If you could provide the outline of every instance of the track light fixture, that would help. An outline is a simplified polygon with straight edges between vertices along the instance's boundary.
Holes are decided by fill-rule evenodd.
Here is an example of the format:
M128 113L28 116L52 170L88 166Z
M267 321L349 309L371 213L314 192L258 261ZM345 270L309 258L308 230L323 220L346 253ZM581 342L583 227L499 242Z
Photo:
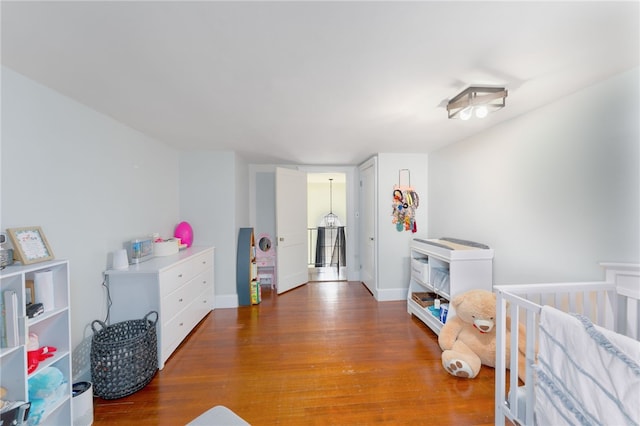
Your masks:
M449 101L447 105L448 119L459 118L463 120L468 120L474 115L478 118L482 118L487 117L488 113L502 108L506 105L507 90L502 87L488 87L472 86L464 90Z

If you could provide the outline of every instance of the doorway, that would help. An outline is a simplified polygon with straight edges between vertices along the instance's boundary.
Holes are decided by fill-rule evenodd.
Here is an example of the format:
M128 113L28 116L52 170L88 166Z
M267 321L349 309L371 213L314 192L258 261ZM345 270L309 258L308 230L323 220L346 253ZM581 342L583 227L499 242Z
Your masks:
M307 173L307 203L308 261L309 281L347 281L346 243L349 230L347 219L347 181L345 173L334 172L330 173Z

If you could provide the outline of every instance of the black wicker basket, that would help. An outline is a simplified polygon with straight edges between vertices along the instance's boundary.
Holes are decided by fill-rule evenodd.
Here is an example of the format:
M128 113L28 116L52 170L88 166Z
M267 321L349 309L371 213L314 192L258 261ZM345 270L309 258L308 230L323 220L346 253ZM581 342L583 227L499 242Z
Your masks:
M123 321L109 326L98 320L93 321L91 326L94 332L91 345L91 364L92 380L95 394L104 399L114 399L121 398L136 392L144 387L151 381L158 369L156 324L158 319L157 311L151 311L143 319ZM151 321L148 317L155 313L155 320ZM101 329L96 329L96 325L100 325Z

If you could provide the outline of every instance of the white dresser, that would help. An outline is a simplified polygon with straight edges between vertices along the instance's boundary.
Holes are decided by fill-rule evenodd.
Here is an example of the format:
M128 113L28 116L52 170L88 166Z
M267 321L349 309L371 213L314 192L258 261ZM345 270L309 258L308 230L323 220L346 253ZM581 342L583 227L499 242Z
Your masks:
M142 318L151 311L157 311L159 316L157 325L158 343L158 367L162 369L166 361L189 333L214 307L214 247L192 247L170 256L153 258L136 265L130 265L128 270L109 270L105 272L112 304L110 311L109 323L113 324L122 321Z

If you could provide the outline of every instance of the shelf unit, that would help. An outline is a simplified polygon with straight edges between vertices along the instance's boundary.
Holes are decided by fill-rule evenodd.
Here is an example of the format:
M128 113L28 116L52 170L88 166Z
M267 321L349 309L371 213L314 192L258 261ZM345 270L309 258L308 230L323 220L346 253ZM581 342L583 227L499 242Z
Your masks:
M0 297L4 298L4 291L15 291L18 300L17 307L19 340L17 346L0 348L0 386L8 390L4 400L29 401L29 379L35 377L48 367L56 367L62 374L65 382L55 403L47 404L47 408L40 418L40 425L72 424L72 376L70 318L69 263L65 260L55 260L25 266L17 265L9 266L0 272ZM53 306L44 306L45 311L34 318L28 318L26 312L26 282L34 279L36 272L52 271ZM52 357L40 362L36 370L28 375L27 354L28 333L37 333L40 347L51 346L57 349ZM33 406L30 418L40 413L33 412ZM34 295L37 302L39 295Z
M241 306L249 306L253 304L259 304L261 301L261 291L258 279L258 268L256 260L256 250L254 232L253 228L240 228L238 238L237 252L236 275L237 280L236 287L238 298L238 304Z
M492 292L493 280L492 274L494 249L484 248L441 240L431 239L413 239L410 246L411 258L411 275L407 299L407 311L417 317L438 335L443 325L439 318L433 315L429 309L422 306L412 299L412 294L424 292L435 293L442 303L447 303L458 294L474 289L484 289ZM455 309L450 306L447 317L455 315Z
M162 369L171 355L186 337L207 314L213 310L215 305L214 276L214 247L191 247L169 256L158 256L135 265L130 265L128 270L110 270L106 271L112 305L110 309L110 324L122 321L141 319L151 311L158 312L157 334L158 338L158 368Z

